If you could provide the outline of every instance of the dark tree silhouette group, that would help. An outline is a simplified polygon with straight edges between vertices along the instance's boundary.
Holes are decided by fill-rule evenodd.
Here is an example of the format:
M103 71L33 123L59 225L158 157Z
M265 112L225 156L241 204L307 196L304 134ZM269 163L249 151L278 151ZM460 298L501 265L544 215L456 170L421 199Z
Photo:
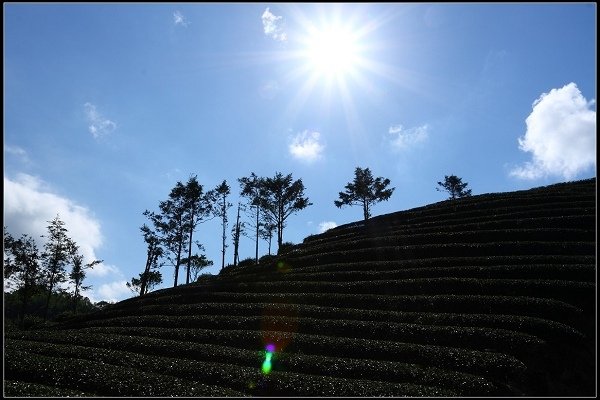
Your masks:
M199 182L196 175L191 175L185 184L178 181L171 190L166 200L158 202L158 211L145 210L143 214L149 220L139 228L146 246L146 261L142 272L127 283L128 288L142 296L164 281L160 268L166 265L173 267L174 287L178 286L181 267L185 268L185 284L195 281L203 269L214 264L203 254L204 248L200 241L199 225L218 217L221 223L221 269L225 268L228 225L228 213L233 204L228 201L232 189L224 179L215 189L206 190ZM21 322L28 303L33 295L43 290L46 296L43 318L47 318L51 296L61 290L60 285L68 281L72 284L73 313L77 311L82 292L91 288L83 284L87 270L102 262L94 259L86 265L77 245L70 237L64 223L58 216L48 224L43 252L39 251L33 238L25 234L15 240L4 226L4 278L9 278L15 283L21 303ZM241 236L247 236L255 241L254 265L259 263L259 240L265 240L268 244L268 253L270 257L272 240L276 236L279 253L292 244L282 241L289 217L311 205L302 180L277 172L271 177L259 177L252 171L249 176L238 178L240 200L237 205L236 219L230 231L233 247L233 263L229 266L237 266L239 262L239 246ZM389 200L395 189L388 178L374 176L369 168L356 167L353 180L345 185L345 189L333 203L338 207L358 205L362 207L364 221L372 217L372 208L376 203ZM438 182L438 191L447 191L452 199L468 196L472 193L458 176L445 176L444 182ZM242 220L242 214L246 215L246 220ZM68 274L67 266L72 266Z
M84 265L84 258L79 251L79 247L74 240L70 238L64 221L57 215L53 220L48 221L47 234L42 236L45 240L43 251L39 250L33 237L25 233L19 238L13 238L5 225L3 242L4 250L4 278L12 284L20 300L20 310L18 314L19 324L23 325L27 307L33 297L45 292L45 304L42 312L44 320L48 319L52 297L58 294L67 294L72 302L72 312L77 314L79 302L82 298L82 293L92 287L83 285L87 270L102 262L102 260L94 260ZM70 293L60 285L67 282L73 285ZM66 270L70 266L70 271Z

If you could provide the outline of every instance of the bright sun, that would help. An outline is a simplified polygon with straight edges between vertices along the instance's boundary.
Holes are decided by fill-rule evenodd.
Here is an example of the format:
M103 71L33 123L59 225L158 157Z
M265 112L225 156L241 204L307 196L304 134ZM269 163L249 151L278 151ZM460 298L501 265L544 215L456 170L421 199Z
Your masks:
M330 77L340 77L351 71L355 68L359 58L359 51L355 35L350 30L340 27L332 26L319 30L314 28L309 31L309 35L306 42L306 56L312 70L320 75L324 75Z

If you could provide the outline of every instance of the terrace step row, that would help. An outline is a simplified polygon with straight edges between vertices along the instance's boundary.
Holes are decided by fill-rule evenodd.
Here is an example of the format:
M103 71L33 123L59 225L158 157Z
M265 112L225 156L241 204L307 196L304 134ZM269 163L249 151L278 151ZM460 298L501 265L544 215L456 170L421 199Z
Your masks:
M174 330L156 327L97 327L92 330L88 329L54 333L45 338L43 342L99 347L114 350L128 350L150 355L173 356L203 360L235 360L240 363L246 357L254 367L252 372L259 372L258 366L264 359L264 347L267 342L275 345L277 354L286 354L290 360L306 360L305 356L310 356L307 361L318 361L318 357L337 358L339 363L344 363L348 360L364 360L366 366L375 362L394 362L398 367L402 364L412 364L463 374L471 374L503 382L506 378L517 379L526 369L526 365L513 356L497 353L450 346L412 344L393 341L328 336L294 332L258 330L226 330L194 328L181 328ZM19 340L40 340L39 336L29 335ZM250 350L251 352L241 353L234 348Z
M484 230L470 231L462 230L451 232L428 233L420 234L407 234L396 232L375 237L357 238L348 238L318 245L305 246L301 249L296 250L291 257L299 257L312 254L325 253L333 250L340 251L352 249L356 250L366 248L405 245L427 245L461 243L467 243L476 244L481 243L514 242L524 241L535 242L556 242L560 241L573 242L595 242L595 229L572 229L564 228L513 229L493 230Z
M135 308L150 305L175 304L181 305L214 302L226 304L237 303L278 303L329 307L333 306L345 309L353 309L385 311L446 313L455 313L459 310L465 314L479 314L523 316L540 318L569 325L583 332L587 326L582 322L587 320L582 310L570 304L550 298L538 298L529 296L465 295L450 294L446 295L366 295L322 293L249 293L203 292L187 287L185 292L169 294L159 293L125 301L111 307L111 309ZM88 318L80 318L84 321Z
M454 224L450 224L440 225L435 222L430 222L415 224L405 224L397 227L393 227L388 230L381 231L383 236L396 235L407 235L449 232L490 230L557 228L555 229L571 228L595 230L595 216L587 213L583 215L557 216L553 217L531 218L496 219L492 220L483 218L479 221L466 220L461 220ZM310 236L304 240L304 244L309 248L325 243L336 242L340 242L357 238L356 231L351 233L337 234L335 236L314 238L318 235ZM373 232L365 232L370 236Z
M390 261L450 257L461 257L468 255L472 257L510 256L534 256L539 254L552 255L572 255L591 256L595 254L596 242L538 242L522 241L520 242L469 243L449 243L433 245L429 244L421 245L386 246L357 249L337 250L303 256L290 254L280 260L296 268L322 264L355 262L359 261L366 262L383 260Z
M299 281L275 281L227 283L216 283L197 288L205 292L274 293L326 293L359 294L412 295L425 295L461 293L467 295L495 295L504 296L509 295L551 298L572 304L588 312L593 311L595 302L595 283L563 280L523 279L497 279L475 278L442 277L440 278L425 278L345 282Z
M581 216L590 215L590 211L596 208L594 198L584 202L569 202L564 204L560 203L538 207L533 206L517 208L508 206L501 208L496 208L489 210L467 210L460 208L450 211L446 210L446 214L440 215L420 214L410 215L410 211L403 211L371 218L367 221L362 221L336 227L320 234L310 236L305 239L305 244L326 240L333 240L340 235L361 234L374 234L408 226L416 228L423 226L438 227L443 228L447 225L459 225L466 222L473 223L491 221L499 221L511 219L547 219L572 216Z
M525 279L566 280L584 282L596 282L596 269L594 264L542 264L492 265L482 266L478 265L438 266L434 263L428 264L433 266L419 265L415 268L411 268L411 264L406 265L399 262L394 263L390 262L385 264L381 263L358 264L328 264L289 270L278 274L273 274L271 269L261 273L249 274L241 276L221 276L218 283L232 283L270 281L274 282L285 281L319 281L338 282L361 281L367 280L372 281L400 279L434 278L447 277L470 278L509 279Z
M369 228L377 230L388 229L392 226L421 223L431 221L441 226L449 221L460 220L470 218L499 218L509 214L531 215L539 218L573 214L577 215L585 213L589 214L590 210L595 209L595 193L591 193L585 197L578 195L561 198L556 196L540 195L538 199L527 196L521 199L508 197L494 200L490 197L463 199L453 202L445 202L374 217L365 222L361 221L339 226L320 235L314 235L306 239L306 243L316 240L351 232L359 232Z
M91 392L96 395L107 396L218 396L240 396L239 392L226 388L191 381L155 372L146 372L140 371L130 365L117 368L113 365L82 359L78 359L58 357L54 357L23 351L13 347L9 352L5 352L4 367L5 379L14 380L20 380L25 377L26 381L43 384L47 382L52 382L54 386L71 390Z
M583 340L583 334L568 325L540 318L510 315L468 314L420 312L406 312L353 309L295 304L261 303L201 303L195 304L177 305L173 304L163 305L150 305L132 308L108 310L95 318L87 318L88 321L93 320L129 316L152 315L189 316L255 316L259 317L268 316L291 316L318 319L330 319L335 318L367 322L368 321L391 322L430 325L479 327L497 329L507 329L533 335L541 338L546 341L561 341L568 340L576 342ZM82 327L74 321L63 325L64 328Z
M475 266L483 267L500 265L515 266L540 265L565 266L577 264L596 265L595 255L539 255L506 256L434 257L385 261L383 260L343 262L336 261L327 263L306 263L300 264L283 261L283 258L274 260L274 262L243 267L238 267L229 273L216 276L205 277L204 281L208 282L238 280L268 274L275 276L307 272L336 272L359 271L383 271L399 269ZM188 286L181 285L172 289L176 291Z
M85 346L75 345L59 341L50 343L21 340L9 340L8 347L25 348L28 352L52 356L58 354L62 357L84 358L99 362L120 365L124 359L128 363L135 362L151 372L166 372L177 377L196 380L200 378L225 386L231 386L254 395L263 394L253 388L230 381L225 373L240 367L257 368L264 359L264 352L214 345L198 344L194 342L179 342L171 340L149 340L151 349L143 348L143 354L131 350L123 351L118 346L104 347L101 343L87 342ZM464 396L507 394L507 389L503 390L485 378L470 374L413 364L385 361L370 362L363 359L353 359L289 353L277 353L275 367L287 372L334 377L343 377L355 379L401 383L409 383L418 385L444 387ZM183 347L187 348L183 361L177 352ZM214 371L216 366L212 360L219 360L221 372ZM148 338L137 336L135 344ZM129 335L124 341L129 344L132 339ZM180 358L172 358L167 355L173 355Z

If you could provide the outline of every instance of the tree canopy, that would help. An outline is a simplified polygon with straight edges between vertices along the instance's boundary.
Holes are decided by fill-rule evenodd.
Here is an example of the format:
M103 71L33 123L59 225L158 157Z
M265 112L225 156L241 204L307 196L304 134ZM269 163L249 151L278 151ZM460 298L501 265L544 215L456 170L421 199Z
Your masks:
M444 191L449 193L450 195L449 199L454 199L458 198L471 196L471 189L465 190L468 184L467 182L463 183L461 178L454 175L447 176L446 174L444 182L437 182L440 187L437 187L436 190L441 192Z
M364 168L357 167L355 170L355 176L353 182L349 182L345 187L345 192L339 192L339 200L335 200L334 204L339 208L345 205L361 205L363 209L364 221L371 217L371 208L373 204L382 201L387 201L391 196L395 188L386 188L390 183L389 179L381 177L373 178L372 173L369 168Z
M301 179L293 181L292 174L284 175L278 171L273 178L264 178L264 196L262 200L264 209L276 226L278 237L278 248L283 244L283 231L287 218L291 215L311 205L308 198L304 193L304 185Z

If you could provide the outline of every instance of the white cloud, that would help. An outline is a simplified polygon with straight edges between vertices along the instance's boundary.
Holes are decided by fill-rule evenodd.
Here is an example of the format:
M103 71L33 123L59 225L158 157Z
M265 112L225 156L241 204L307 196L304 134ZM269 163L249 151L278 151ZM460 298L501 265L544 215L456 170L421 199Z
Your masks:
M117 302L135 295L126 285L127 281L123 280L119 280L107 284L103 284L89 292L86 292L84 295L90 298L91 302L97 302L101 300L112 302Z
M396 150L401 151L417 145L426 141L429 136L429 126L426 124L421 126L405 129L402 125L398 124L399 125L390 126L388 132L391 137L389 140L391 146Z
M291 155L296 158L310 163L321 157L325 146L320 143L320 132L311 132L306 130L298 134L293 138L288 148Z
M570 83L559 89L553 89L548 93L543 93L532 105L532 111L526 120L527 130L523 137L518 138L519 150L532 153L532 160L519 167L513 169L509 175L524 179L535 179L550 175L560 176L568 180L574 178L577 174L595 166L596 162L596 112L589 108L596 100L587 101L583 96L575 83Z
M275 40L282 41L287 41L287 34L283 30L283 16L276 16L270 12L268 6L262 15L262 21L265 35L269 36Z
M185 27L187 27L188 26L190 22L188 22L186 18L184 16L180 11L175 11L173 14L173 20L176 26L177 25L181 25Z
M96 259L95 250L101 246L103 240L99 222L93 217L88 209L75 203L69 199L60 196L51 192L47 184L38 178L30 175L21 173L14 180L4 176L4 224L13 235L19 236L24 233L29 235L36 239L39 248L43 248L43 240L39 237L47 233L48 222L58 216L64 222L70 236L78 245L86 263Z
M335 222L331 221L324 221L319 224L319 233L323 233L330 229L337 227L337 225Z
M93 268L86 270L87 276L94 277L104 277L110 275L110 274L122 276L121 272L116 266L110 265L104 263L100 263L93 266Z
M96 106L88 102L87 101L84 105L85 112L89 125L88 127L89 131L96 139L102 136L106 135L110 133L116 129L116 123L106 118L97 111Z

